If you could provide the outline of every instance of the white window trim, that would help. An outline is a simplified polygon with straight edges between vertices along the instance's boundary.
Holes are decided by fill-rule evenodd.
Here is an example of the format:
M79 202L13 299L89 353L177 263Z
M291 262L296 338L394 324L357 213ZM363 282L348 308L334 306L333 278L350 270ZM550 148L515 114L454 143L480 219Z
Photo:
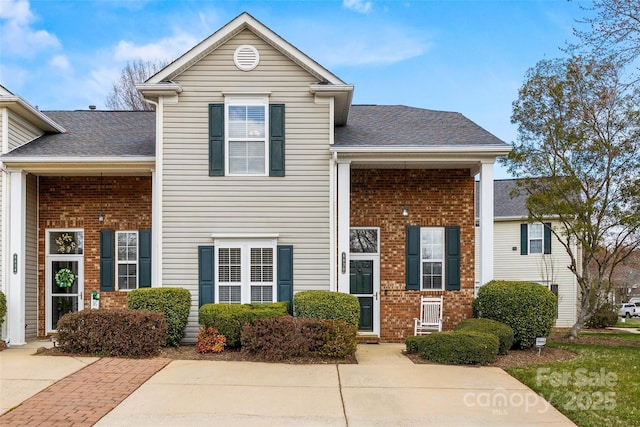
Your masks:
M269 126L269 98L266 96L225 96L224 108L225 162L225 176L268 176L269 174ZM230 141L229 132L229 106L264 106L265 110L265 130L264 137L265 149L264 151L265 155L264 174L256 174L248 173L244 174L232 173L230 171L229 157L230 153L229 146Z
M445 227L434 227L428 226L426 227L420 227L420 289L423 291L437 291L445 289L445 255L446 251L445 242L446 242L445 235ZM427 260L423 259L422 254L422 229L438 229L442 231L442 243L441 241L442 249L441 257L438 261L437 259ZM442 279L440 288L425 288L423 280L424 275L423 268L424 262L441 262L441 273Z
M527 241L528 249L527 253L531 255L539 255L544 254L544 243L545 245L544 238L544 223L534 223L528 224ZM539 225L543 228L541 229L542 233L540 238L532 238L531 227L535 225ZM531 252L531 242L540 240L541 244L541 248L540 252Z
M115 283L114 289L117 291L121 291L125 292L140 288L139 287L139 279L140 275L139 262L139 255L140 247L139 234L137 230L119 230L115 232L115 268L114 279ZM118 255L118 235L124 233L132 233L136 234L136 258L135 262L129 261L123 261L119 260ZM136 283L135 288L119 289L119 283L118 266L124 264L128 265L132 264L136 264Z
M258 282L254 283L250 282L251 257L250 253L252 248L271 248L273 252L273 281L271 282L272 288L272 302L277 302L277 279L278 275L277 268L277 241L275 238L269 239L241 238L229 239L215 238L214 243L215 250L214 252L215 266L214 270L215 290L215 303L220 303L219 298L220 294L219 289L220 284L219 277L218 263L219 257L219 249L224 248L241 248L241 299L240 304L246 304L251 303L251 285L264 286L269 284L269 282ZM225 282L221 285L235 285L236 282L229 283Z

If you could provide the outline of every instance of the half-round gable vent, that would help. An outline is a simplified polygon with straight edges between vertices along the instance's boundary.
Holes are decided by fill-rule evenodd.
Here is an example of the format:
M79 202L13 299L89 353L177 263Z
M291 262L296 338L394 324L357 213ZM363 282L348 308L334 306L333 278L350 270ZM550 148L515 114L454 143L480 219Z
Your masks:
M248 45L242 45L237 48L234 53L234 62L237 67L241 70L245 71L249 71L253 69L258 65L260 57L258 51L254 46Z

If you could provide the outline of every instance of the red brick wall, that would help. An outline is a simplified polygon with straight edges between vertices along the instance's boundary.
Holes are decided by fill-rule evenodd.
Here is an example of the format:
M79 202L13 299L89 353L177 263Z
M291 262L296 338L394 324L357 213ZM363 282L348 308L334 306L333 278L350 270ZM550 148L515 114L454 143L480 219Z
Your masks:
M380 303L381 341L392 342L403 342L406 337L413 335L413 318L419 317L420 295L444 296L443 319L443 330L451 329L460 321L471 316L471 306L474 290L474 180L469 170L429 170L351 169L351 227L380 227L380 280L381 290ZM460 226L461 266L461 291L405 291L405 225L446 227L456 225ZM403 217L401 213L403 205L409 209L409 217Z
M56 228L80 228L84 230L84 308L89 310L91 293L99 290L99 263L100 259L99 242L100 229L129 230L150 229L152 209L152 177L129 176L125 177L39 177L39 219L38 244L39 248L38 273L38 336L45 336L45 230ZM126 307L126 292L100 292L100 308ZM105 215L105 220L102 224L97 221L101 210Z

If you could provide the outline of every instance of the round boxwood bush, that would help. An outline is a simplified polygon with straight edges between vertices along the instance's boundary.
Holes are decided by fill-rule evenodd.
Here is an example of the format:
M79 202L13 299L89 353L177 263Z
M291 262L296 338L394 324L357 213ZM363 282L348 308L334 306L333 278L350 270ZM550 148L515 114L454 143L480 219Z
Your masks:
M495 361L498 353L499 341L495 335L479 332L467 330L458 330L460 331L442 332L435 332L422 337L418 342L418 354L424 359L444 364L476 364L485 365L491 362Z
M489 319L475 318L470 318L459 323L453 330L464 330L481 332L491 334L497 337L499 341L499 347L498 354L507 354L509 349L512 347L514 339L514 333L511 327L501 322Z
M338 292L311 290L295 293L293 300L295 317L313 318L335 320L342 320L351 325L359 326L360 308L358 298L352 295Z
M178 346L185 335L185 329L187 324L191 303L191 295L189 291L183 288L142 288L131 291L127 294L127 305L129 309L139 309L163 312L168 326L168 334L166 346Z
M536 337L547 337L555 323L556 316L557 298L546 286L533 282L511 281L491 281L480 288L476 299L473 304L474 317L492 319L507 324L514 330L514 347L521 348L531 348L535 343Z
M7 311L7 304L6 297L4 293L0 291L0 328L3 324L5 315L6 315Z

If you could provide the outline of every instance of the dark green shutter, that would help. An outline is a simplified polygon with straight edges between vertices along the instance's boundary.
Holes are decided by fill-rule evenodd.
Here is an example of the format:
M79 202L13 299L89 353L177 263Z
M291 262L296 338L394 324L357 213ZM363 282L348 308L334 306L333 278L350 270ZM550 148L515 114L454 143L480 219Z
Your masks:
M293 246L289 245L277 245L277 301L287 301L289 304L289 312L292 313L293 307Z
M114 276L115 270L114 247L115 243L114 236L115 235L114 230L102 229L100 232L100 291L105 292L114 291Z
M151 287L151 277L152 273L151 262L151 254L152 250L151 241L151 230L146 229L144 230L139 230L138 234L139 238L139 258L138 262L139 273L138 284L139 288Z
M521 232L520 241L521 251L521 255L527 255L528 253L528 224L521 224L520 228Z
M284 104L271 104L270 106L269 119L270 117L269 130L270 135L269 140L269 176L276 176L278 177L285 176L285 108Z
M449 226L445 228L445 241L446 263L445 271L446 277L446 281L445 290L452 291L460 290L460 226Z
M198 246L198 273L199 295L199 307L206 304L215 302L214 294L215 290L215 285L214 281L215 275L215 253L214 246Z
M209 104L209 176L224 176L225 167L224 132L224 104Z
M552 240L551 223L544 223L544 254L551 254L551 244Z
M406 274L406 290L420 290L420 226L406 226L406 269L405 276Z

